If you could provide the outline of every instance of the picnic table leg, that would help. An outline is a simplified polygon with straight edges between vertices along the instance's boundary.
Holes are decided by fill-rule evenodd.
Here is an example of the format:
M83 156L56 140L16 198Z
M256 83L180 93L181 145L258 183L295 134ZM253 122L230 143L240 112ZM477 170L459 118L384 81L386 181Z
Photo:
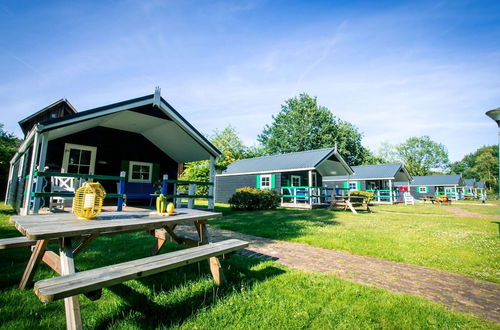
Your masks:
M79 303L78 296L73 296L64 299L67 329L75 330L76 329L82 329L82 324L81 320ZM60 242L60 251L61 271L61 275L67 275L75 273L75 269L72 248L72 238L62 238Z
M49 241L47 240L38 240L36 243L22 277L19 287L21 289L25 289L32 286L33 282L34 275L45 253L45 251Z
M226 283L225 277L220 263L218 257L211 257L208 261L212 275L216 284L221 285ZM196 230L197 229L201 244L210 244L210 235L207 229L206 224L206 220L195 221Z

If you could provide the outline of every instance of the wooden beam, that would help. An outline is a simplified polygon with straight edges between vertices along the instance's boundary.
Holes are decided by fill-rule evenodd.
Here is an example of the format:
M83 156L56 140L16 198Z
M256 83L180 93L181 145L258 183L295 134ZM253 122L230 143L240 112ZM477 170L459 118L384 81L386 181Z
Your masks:
M82 241L73 251L73 256L75 256L77 255L88 245L96 238L100 236L100 234L92 234L87 236L82 240Z
M23 274L19 287L21 289L25 289L32 286L33 282L34 275L42 259L49 241L47 240L39 240L35 245L30 258Z

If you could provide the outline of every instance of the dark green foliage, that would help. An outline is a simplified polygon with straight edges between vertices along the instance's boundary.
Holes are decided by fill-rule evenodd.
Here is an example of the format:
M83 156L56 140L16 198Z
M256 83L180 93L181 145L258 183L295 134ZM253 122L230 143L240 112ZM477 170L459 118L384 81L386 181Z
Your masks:
M483 181L487 183L488 188L498 192L498 145L493 145L491 146L484 146L476 150L475 152L465 155L462 160L452 163L450 167L450 173L462 174L465 179L476 179L476 181Z
M273 123L265 126L263 132L258 136L258 140L269 154L279 154L325 148L337 146L340 153L350 165L360 165L369 154L369 150L361 145L362 135L355 126L334 116L328 108L318 105L316 97L312 97L304 92L297 97L289 98L281 107L281 111L273 117Z
M10 166L9 162L15 153L21 142L21 140L16 137L12 134L4 131L3 128L3 124L0 124L0 195L2 199L4 195L7 184L8 175Z
M270 190L263 190L247 187L237 189L235 194L229 199L229 203L233 209L238 210L263 210L274 209L279 206L280 202L280 195L276 191Z
M352 196L361 196L365 197L367 202L371 202L369 201L373 200L373 193L371 192L355 190L353 191L351 191L350 194Z

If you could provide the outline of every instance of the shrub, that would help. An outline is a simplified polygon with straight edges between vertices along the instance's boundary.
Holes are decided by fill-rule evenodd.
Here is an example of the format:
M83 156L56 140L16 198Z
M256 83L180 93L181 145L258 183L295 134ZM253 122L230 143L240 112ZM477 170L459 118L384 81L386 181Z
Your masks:
M237 189L235 193L228 201L232 208L236 210L260 210L273 209L279 206L280 202L280 195L276 191L270 190L263 190L247 187Z
M350 194L352 196L361 196L365 197L367 202L369 202L373 200L373 196L374 196L372 192L368 192L364 191L354 190L355 191L351 191Z

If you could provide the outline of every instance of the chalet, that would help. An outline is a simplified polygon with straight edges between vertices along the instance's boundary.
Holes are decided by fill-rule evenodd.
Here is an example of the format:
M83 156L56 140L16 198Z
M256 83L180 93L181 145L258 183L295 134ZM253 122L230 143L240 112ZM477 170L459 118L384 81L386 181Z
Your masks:
M408 185L412 178L402 163L395 163L393 164L366 165L352 166L354 173L352 176L329 176L323 177L323 185L338 190L356 190L373 192L374 196L374 202L383 203L389 203L402 202L402 191L408 190ZM396 182L406 182L406 187L402 186L395 188L393 183Z
M464 198L476 198L476 180L474 179L464 179L464 189L463 187Z
M215 194L216 202L226 203L235 192L237 188L246 187L275 190L282 195L282 205L289 207L300 207L311 208L317 206L324 205L329 197L323 186L323 177L334 175L352 175L353 171L340 155L335 148L322 149L239 160L229 165L223 173L216 175Z
M116 103L81 112L77 112L66 99L61 100L20 121L21 127L26 136L10 163L10 170L6 198L6 202L24 214L37 212L51 193L46 191L55 184L49 178L57 176L86 179L95 179L102 183L110 197L118 191L117 182L109 179L122 176L126 182L124 194L130 198L149 200L158 181L166 178L176 180L182 163L203 160L210 160L211 179L212 183L215 173L215 160L221 153L170 105L161 97L159 88L152 94ZM213 200L208 203L213 205Z
M441 195L446 195L451 199L457 200L463 198L465 183L461 175L459 174L454 174L452 175L414 176L410 184L411 193L417 200L426 197L435 197ZM405 182L397 182L395 186L404 186L408 184Z

